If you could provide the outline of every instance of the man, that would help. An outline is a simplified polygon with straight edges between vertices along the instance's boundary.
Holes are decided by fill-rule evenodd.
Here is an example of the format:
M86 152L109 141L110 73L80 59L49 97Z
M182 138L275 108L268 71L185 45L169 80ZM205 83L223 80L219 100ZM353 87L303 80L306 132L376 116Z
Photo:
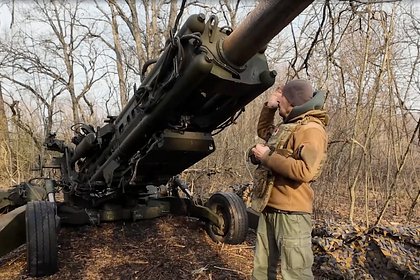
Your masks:
M250 150L254 160L260 163L260 167L268 171L263 186L254 186L254 191L266 193L267 198L264 202L258 224L253 273L252 277L257 280L270 279L276 279L276 271L279 257L281 261L281 272L283 279L313 279L312 269L313 257L311 246L311 234L312 226L311 217L314 195L313 191L310 185L319 175L326 156L327 142L327 135L325 129L328 119L327 112L323 110L324 96L321 92L314 92L310 83L305 80L292 80L283 87L279 87L270 96L262 109L258 124L258 136L266 140L266 144L258 144ZM275 114L277 110L284 121L276 127L273 123Z

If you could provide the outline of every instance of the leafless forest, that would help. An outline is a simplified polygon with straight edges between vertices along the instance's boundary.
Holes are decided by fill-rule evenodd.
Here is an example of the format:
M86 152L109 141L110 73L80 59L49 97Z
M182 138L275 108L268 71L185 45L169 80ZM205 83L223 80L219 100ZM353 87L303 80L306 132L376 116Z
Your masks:
M419 235L420 197L420 5L415 1L327 1L314 2L270 43L266 51L269 63L278 73L277 81L280 85L293 78L305 78L310 80L316 88L327 93L326 108L330 114L328 158L324 171L314 186L316 197L314 219L330 223L343 222L368 228L375 225L395 224L415 227ZM81 122L101 126L106 115L117 115L133 94L133 86L141 84L142 70L146 61L158 57L180 11L180 2L167 0L83 1L5 1L0 2L0 152L0 186L6 188L38 175L38 171L34 171L42 159L48 160L51 155L44 152L43 139L52 132L62 139L70 140L72 124ZM269 92L266 92L249 104L235 123L215 136L216 150L212 155L186 170L182 175L188 182L195 196L205 196L209 193L252 182L251 167L247 162L246 153L253 144L262 141L256 137L256 125L260 109ZM208 1L187 1L179 25L192 13L216 14L220 21L219 26L228 25L234 28L257 3L253 1L230 0Z

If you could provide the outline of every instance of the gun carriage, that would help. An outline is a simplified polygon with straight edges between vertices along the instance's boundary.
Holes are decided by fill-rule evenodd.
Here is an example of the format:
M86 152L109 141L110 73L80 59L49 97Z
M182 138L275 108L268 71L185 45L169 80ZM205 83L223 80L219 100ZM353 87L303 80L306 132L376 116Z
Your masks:
M57 231L59 224L96 224L124 219L133 221L158 217L169 213L197 217L206 222L207 232L213 240L237 245L245 240L248 227L248 214L242 199L234 193L215 192L205 204L193 200L186 184L177 175L190 166L209 155L216 149L213 136L233 122L248 103L274 84L276 73L269 70L264 52L266 44L313 1L270 0L261 2L234 31L229 27L218 27L218 17L212 15L207 20L203 14L191 15L176 34L172 34L159 58L145 63L143 70L144 78L131 99L118 116L109 116L102 127L94 127L88 124L76 124L72 127L74 134L71 146L51 135L44 141L46 149L60 154L48 168L59 169L60 178L38 178L22 183L0 197L0 207L14 209L0 218L0 238L2 244L0 254L4 254L26 241L27 247L28 273L35 277L54 273L57 269ZM55 195L59 190L64 194L64 202L56 201ZM41 181L41 185L34 183Z

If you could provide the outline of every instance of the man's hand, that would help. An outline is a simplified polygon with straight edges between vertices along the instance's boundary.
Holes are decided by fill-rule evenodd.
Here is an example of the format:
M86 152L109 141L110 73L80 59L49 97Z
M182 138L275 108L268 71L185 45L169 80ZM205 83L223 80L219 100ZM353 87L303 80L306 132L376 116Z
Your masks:
M266 153L268 154L270 150L268 146L261 144L256 144L256 146L251 150L257 159L257 160L261 161L264 156Z
M266 106L273 109L278 107L280 95L281 96L282 89L279 87L277 89L270 94L267 100L267 104Z

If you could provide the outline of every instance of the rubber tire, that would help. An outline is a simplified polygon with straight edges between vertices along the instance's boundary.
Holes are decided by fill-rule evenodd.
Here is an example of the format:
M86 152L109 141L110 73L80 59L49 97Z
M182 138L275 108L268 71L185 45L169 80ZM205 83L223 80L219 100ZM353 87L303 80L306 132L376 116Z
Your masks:
M58 255L57 238L56 207L55 203L44 201L30 201L27 205L25 218L26 226L27 259L28 275L35 277L44 276L54 274L58 269L57 261Z
M248 230L248 217L245 204L241 198L236 193L218 192L211 196L206 205L219 216L223 217L224 226L221 230L222 234L219 233L215 225L210 222L206 222L206 231L212 240L219 243L220 242L230 244L239 244L245 241Z

